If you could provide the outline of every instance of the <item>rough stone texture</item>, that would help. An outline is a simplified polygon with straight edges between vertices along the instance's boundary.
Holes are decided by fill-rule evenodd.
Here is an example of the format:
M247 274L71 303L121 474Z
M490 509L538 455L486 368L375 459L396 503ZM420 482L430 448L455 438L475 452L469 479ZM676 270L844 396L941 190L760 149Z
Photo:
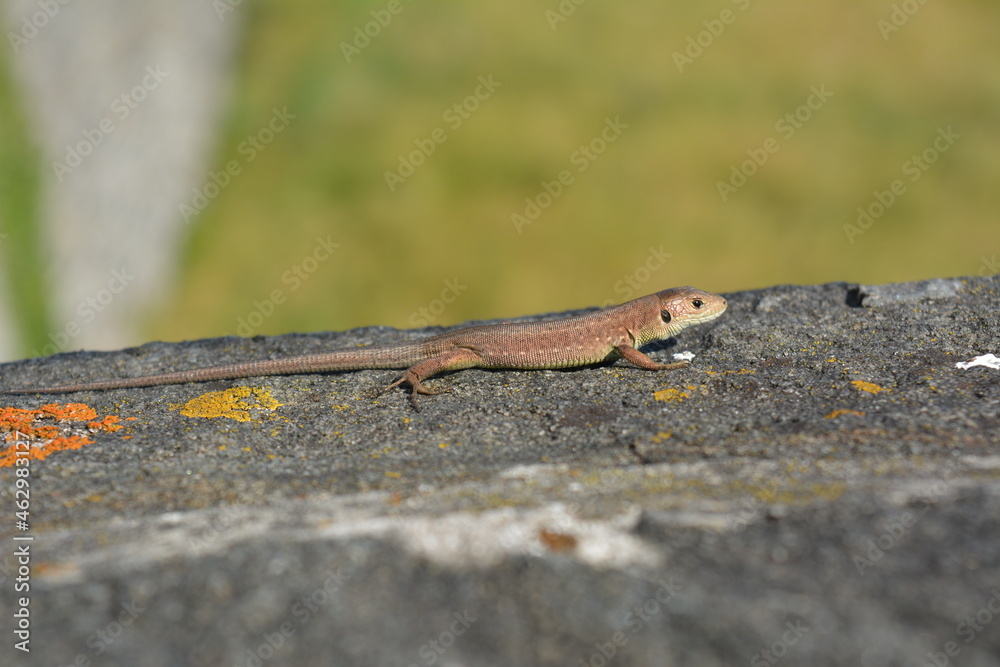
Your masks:
M103 414L136 417L123 432L94 434L95 443L32 462L32 652L18 664L173 665L864 665L996 665L1000 656L1000 371L982 367L959 370L955 363L1000 350L1000 276L893 285L785 286L733 294L725 317L650 351L660 361L683 349L697 353L691 368L666 374L637 370L622 364L571 371L515 372L464 371L431 381L453 391L424 400L416 413L402 392L368 396L396 376L394 370L299 376L79 394L58 399L86 403ZM373 328L346 332L149 345L112 353L76 353L0 366L0 387L122 376L389 341L426 333ZM267 408L267 393L249 397L248 421L185 416L176 408L204 394L233 386L264 387L281 406ZM12 468L2 476L5 540L13 533ZM37 408L48 398L8 395L2 405ZM11 577L0 586L5 619L15 604Z

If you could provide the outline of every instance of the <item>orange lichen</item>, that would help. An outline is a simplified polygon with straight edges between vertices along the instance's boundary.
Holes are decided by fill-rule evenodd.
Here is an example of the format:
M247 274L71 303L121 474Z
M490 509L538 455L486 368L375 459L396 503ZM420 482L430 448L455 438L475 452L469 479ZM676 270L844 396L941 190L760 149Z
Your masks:
M115 432L125 427L117 423L120 421L119 417L114 415L109 415L101 420L90 421L87 425L89 429L102 430L109 432Z
M0 453L0 467L15 466L17 458L43 460L54 452L77 449L94 441L83 431L96 432L100 431L111 432L124 428L117 423L120 419L112 414L100 419L96 412L87 405L78 403L61 405L55 403L45 405L38 409L20 409L8 407L0 408L0 432L6 433L4 440L12 444Z
M97 413L91 408L84 404L67 404L63 406L54 403L41 406L40 411L46 415L50 415L58 420L69 421L87 421L97 419Z
M572 535L541 529L539 532L539 537L542 543L550 550L556 552L568 551L573 549L577 546L578 542L577 538Z
M30 425L40 412L37 410L26 410L7 407L0 409L0 430L12 432L18 431L23 433L30 428Z
M58 437L60 430L58 426L41 426L33 429L31 434L42 439L52 439Z

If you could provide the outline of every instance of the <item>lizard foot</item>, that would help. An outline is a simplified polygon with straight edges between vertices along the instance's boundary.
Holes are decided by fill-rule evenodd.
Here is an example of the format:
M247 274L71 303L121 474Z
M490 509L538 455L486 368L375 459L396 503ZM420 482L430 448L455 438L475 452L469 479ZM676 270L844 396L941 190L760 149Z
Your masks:
M619 345L615 349L619 356L625 359L637 367L646 370L673 370L687 367L690 365L688 361L682 361L666 364L659 363L650 358L633 347L626 345Z
M449 388L433 390L428 388L415 378L410 381L411 386L410 401L412 406L416 412L420 410L417 400L417 395L436 395L446 393L452 391Z
M387 391L403 384L409 384L411 388L410 399L412 405L415 410L419 411L419 407L416 398L418 394L427 395L436 395L448 392L451 389L442 389L436 390L426 387L420 380L416 374L409 370L399 378L377 393L377 395L383 394Z

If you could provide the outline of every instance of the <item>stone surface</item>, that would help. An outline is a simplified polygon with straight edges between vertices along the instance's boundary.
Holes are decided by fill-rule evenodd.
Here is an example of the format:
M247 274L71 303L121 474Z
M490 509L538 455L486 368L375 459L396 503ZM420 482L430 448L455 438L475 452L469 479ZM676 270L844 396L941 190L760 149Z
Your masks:
M8 631L2 651L24 664L163 665L863 665L997 665L1000 647L1000 371L981 366L962 370L955 363L1000 350L1000 276L893 285L784 286L727 295L731 309L721 319L648 351L660 361L686 350L697 355L689 369L660 374L618 364L570 371L463 371L430 381L452 391L425 399L414 413L404 392L369 396L396 376L395 370L295 376L46 397L6 396L0 405L34 409L53 400L87 404L101 417L118 414L125 429L91 434L92 443L30 462L31 586L31 654L18 654ZM346 332L153 344L118 352L75 353L0 366L0 388L133 375L398 340L428 333L372 328ZM15 468L0 468L7 559L0 597L6 619L17 606L13 552Z

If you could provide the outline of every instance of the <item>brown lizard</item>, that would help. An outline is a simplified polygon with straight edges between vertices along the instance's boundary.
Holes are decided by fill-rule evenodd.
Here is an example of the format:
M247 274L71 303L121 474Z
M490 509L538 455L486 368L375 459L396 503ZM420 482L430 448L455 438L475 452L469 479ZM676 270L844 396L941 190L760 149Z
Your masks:
M424 387L423 381L438 373L476 367L487 369L553 369L583 366L623 358L642 369L669 370L686 367L687 361L664 364L652 360L637 349L648 343L669 338L688 327L715 319L727 309L727 302L723 297L689 287L680 287L666 290L594 312L552 321L492 324L465 328L418 340L360 348L348 348L282 359L266 360L137 377L47 387L6 390L3 394L43 394L139 387L274 375L384 368L406 368L405 372L383 391L405 383L411 387L412 395L441 393Z

